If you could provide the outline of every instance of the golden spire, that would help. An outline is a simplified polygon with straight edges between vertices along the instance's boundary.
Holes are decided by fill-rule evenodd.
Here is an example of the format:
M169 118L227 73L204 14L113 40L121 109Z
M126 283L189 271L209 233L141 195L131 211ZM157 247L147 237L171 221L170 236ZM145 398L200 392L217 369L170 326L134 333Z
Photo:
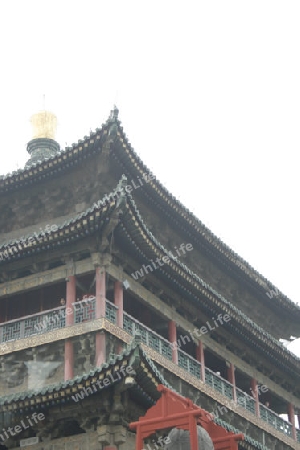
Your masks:
M33 165L38 164L42 161L53 157L58 154L60 150L60 146L55 140L55 136L57 125L57 119L55 115L49 111L44 110L34 115L33 114L30 120L33 128L33 137L31 141L27 143L27 150L30 155L30 159L26 162L25 168L29 168Z
M55 137L57 125L57 118L54 114L49 111L45 110L33 115L30 120L33 128L33 139L37 139L44 138L51 139L55 140Z

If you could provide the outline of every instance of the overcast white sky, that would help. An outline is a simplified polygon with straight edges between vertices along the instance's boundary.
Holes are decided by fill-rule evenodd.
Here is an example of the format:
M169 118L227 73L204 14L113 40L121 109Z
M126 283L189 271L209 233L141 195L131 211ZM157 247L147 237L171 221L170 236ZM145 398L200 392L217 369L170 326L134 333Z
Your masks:
M2 128L1 135L0 174L23 166L27 159L26 144L31 138L30 115L43 108L43 94L46 98L45 106L57 115L59 122L57 139L63 147L82 138L105 121L114 103L118 106L124 128L135 150L162 183L207 226L235 251L294 301L300 303L299 258L299 197L300 97L300 5L298 1L164 1L27 1L1 2L0 9L2 20L0 31L1 57L0 115Z

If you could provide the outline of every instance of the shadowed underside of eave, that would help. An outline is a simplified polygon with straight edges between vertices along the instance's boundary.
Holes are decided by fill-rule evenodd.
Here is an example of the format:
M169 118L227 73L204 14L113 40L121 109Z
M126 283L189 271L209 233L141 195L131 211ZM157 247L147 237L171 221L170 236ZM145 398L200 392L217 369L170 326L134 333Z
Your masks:
M115 107L106 123L102 127L91 133L90 136L86 136L71 148L67 148L57 156L41 162L26 170L20 170L6 176L0 176L0 192L6 193L16 191L45 181L52 178L59 177L79 166L87 159L103 152L103 145L108 144L110 148L110 152L122 167L127 177L135 178L150 172L135 152L129 142L118 119L118 111ZM272 307L292 321L300 320L300 308L275 288L272 284L229 248L218 238L198 219L161 185L159 181L154 178L147 186L147 195L144 199L155 204L164 218L181 233L186 236L192 233L194 240L199 246L207 249L209 253L226 266L236 275L243 278L245 282L249 283L257 292L264 295L266 303L270 300L265 296L268 291L276 291L277 295L272 298ZM146 190L141 190L144 194Z
M271 299L270 306L277 308L279 314L288 315L291 321L300 320L300 307L298 306L277 289L270 281L265 278L246 262L215 235L171 194L167 190L156 178L147 184L147 190L139 190L144 194L146 202L152 202L155 208L159 208L159 212L165 220L181 233L187 237L192 235L195 242L201 247L206 248L208 252L212 255L232 272L245 281L264 298L265 303L270 301L265 292L275 291L276 295ZM149 173L148 169L134 151L121 127L120 126L119 138L113 146L116 159L122 167L122 172L134 179L142 177L144 173Z
M31 246L24 247L24 243L12 242L4 248L17 248L17 253L2 261L0 265L4 266L11 261L29 257L61 246L67 246L90 235L98 234L107 236L114 230L115 239L124 247L125 241L131 247L130 251L141 264L152 259L171 255L159 242L148 229L139 212L131 195L125 192L126 181L124 177L119 183L116 189L103 200L93 207L78 215L71 220L61 225L57 231L53 231ZM170 257L170 262L157 269L155 276L159 277L176 292L180 292L182 296L212 316L219 314L230 314L231 320L225 326L229 332L239 336L244 342L262 355L266 357L284 371L288 370L292 376L298 379L300 371L300 361L277 341L225 298L206 283L175 257Z

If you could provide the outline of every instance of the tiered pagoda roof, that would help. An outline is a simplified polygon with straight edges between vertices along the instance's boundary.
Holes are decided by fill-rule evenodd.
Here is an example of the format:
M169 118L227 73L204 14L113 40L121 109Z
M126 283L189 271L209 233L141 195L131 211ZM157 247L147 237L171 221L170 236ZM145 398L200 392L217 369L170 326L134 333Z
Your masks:
M0 195L9 201L20 193L37 191L46 192L48 184L65 179L77 171L83 170L82 184L84 185L84 171L89 161L100 161L105 165L109 159L112 175L110 179L104 173L100 191L90 199L91 190L86 192L84 205L79 213L74 204L64 215L55 211L47 219L47 230L41 229L41 216L33 223L20 226L0 234L0 266L3 271L26 269L36 258L43 262L54 255L71 255L82 251L85 255L91 252L91 241L95 252L111 251L113 264L124 266L124 272L129 275L151 261L168 257L168 262L157 268L154 275L149 274L149 280L154 280L162 287L168 287L168 292L184 299L183 307L187 313L194 315L197 325L207 318L228 314L231 320L223 323L221 328L215 331L213 338L245 361L262 360L262 366L274 368L276 382L282 385L286 377L288 389L295 394L300 384L300 360L277 340L291 334L300 336L300 308L235 253L218 238L198 219L164 188L154 176L149 177L150 172L132 148L124 132L115 109L106 123L79 142L52 157L5 176L0 176ZM139 345L135 343L117 357L88 374L54 386L48 386L38 391L30 391L5 397L0 401L0 410L15 411L19 409L24 411L33 406L43 405L49 407L69 401L72 395L123 363L133 365L136 371L135 378L137 382L132 391L137 398L142 398L148 408L157 398L156 384L169 385ZM255 321L250 313L245 312L243 305L226 295L197 271L197 264L188 257L183 261L173 255L149 219L148 211L144 204L159 215L161 220L186 242L191 242L198 252L204 254L220 267L226 277L237 280L250 291L256 302L255 308L272 311L272 325L268 324L264 316ZM127 188L130 180L137 179L142 180L144 174L148 174L148 181L138 191L130 193ZM245 443L263 449L262 445L245 436ZM288 323L286 335L282 337L283 319ZM277 293L272 299L267 296L265 291L273 291ZM220 420L221 425L232 431L229 425Z
M71 245L97 233L108 235L113 229L115 239L118 245L134 256L141 265L149 261L168 256L169 262L156 270L155 275L165 283L171 285L175 291L181 293L186 298L200 311L204 312L209 317L216 317L220 314L229 314L231 320L221 326L229 332L227 333L238 335L241 342L258 354L270 361L285 373L289 373L296 381L300 382L300 359L290 352L277 340L230 302L203 280L186 265L168 251L149 230L143 219L131 194L125 191L126 180L124 176L114 191L107 195L85 211L60 224L56 231L51 231L51 223L48 233L30 241L24 236L23 240L12 240L1 245L0 252L7 252L8 256L1 264L40 254L63 247L72 251Z
M270 282L233 251L215 235L171 194L170 194L154 176L140 191L148 203L153 205L167 222L184 236L189 237L202 249L210 255L228 270L230 274L240 279L253 290L257 293L261 303L267 306L278 315L278 324L284 316L291 327L289 334L300 335L300 308L283 294ZM96 155L104 152L103 144L108 141L111 145L111 156L118 164L119 176L123 173L130 179L142 178L143 174L150 172L133 149L124 132L118 117L118 110L114 109L106 123L97 130L58 154L24 170L19 170L5 176L0 176L0 193L5 194L43 183L48 179L54 179L62 176L80 166L83 162ZM277 293L270 299L265 293L273 291ZM0 242L6 240L8 236L0 236Z

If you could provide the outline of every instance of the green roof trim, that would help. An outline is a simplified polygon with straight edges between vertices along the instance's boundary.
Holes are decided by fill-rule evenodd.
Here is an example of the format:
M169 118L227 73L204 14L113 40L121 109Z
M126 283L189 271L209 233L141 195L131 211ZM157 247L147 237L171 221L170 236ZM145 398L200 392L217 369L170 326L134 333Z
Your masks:
M121 148L125 145L130 156L123 152L122 156L126 158L125 165L129 172L150 172L131 145L118 118L119 110L114 106L107 121L88 136L84 136L84 139L72 144L72 147L67 147L57 155L39 162L28 169L20 169L6 175L0 175L0 191L6 192L20 188L25 185L57 175L57 167L64 167L69 171L82 160L83 153L85 157L101 152L102 145L107 139L114 144L119 143ZM161 209L164 214L166 203L174 216L173 219L181 229L189 228L203 239L208 247L213 247L216 252L225 260L235 267L257 287L264 292L276 289L279 295L271 299L282 307L288 307L292 315L295 312L299 312L300 308L276 288L270 281L265 278L248 263L231 249L219 238L213 233L187 208L177 199L156 179L154 181L155 190L155 195L161 199L164 197Z
M236 319L237 323L241 323L241 318L250 328L250 333L251 328L255 330L257 339L261 340L262 336L266 338L272 346L274 350L282 355L288 356L298 363L300 363L300 358L290 351L280 342L253 321L242 311L235 306L192 271L182 262L171 254L157 239L148 228L143 220L131 194L129 192L127 195L130 204L134 212L134 216L138 218L140 224L143 230L151 241L155 244L158 249L166 254L172 262L182 269L187 274L198 283L207 291L212 294L221 301L225 308L226 313L231 314ZM164 272L163 268L158 267L158 271ZM298 307L299 311L300 307Z
M158 383L162 384L171 389L173 389L159 371L151 359L149 358L140 345L140 341L134 337L131 343L118 355L114 357L107 363L102 364L99 368L92 370L84 375L75 377L70 380L64 381L57 384L47 385L40 389L34 389L25 391L7 396L2 396L0 399L0 407L20 401L29 400L37 396L43 396L57 392L79 384L102 373L105 369L109 369L113 367L118 363L123 361L126 357L133 362L135 358L144 358L150 367L158 382Z
M299 375L300 364L300 359L286 348L286 347L253 321L244 313L214 289L207 283L167 250L149 230L144 221L131 194L127 192L125 188L127 179L124 174L119 181L115 189L82 213L76 215L59 226L57 231L51 231L48 236L43 236L43 241L29 247L26 246L22 251L22 256L25 257L39 251L47 250L58 245L67 244L83 238L97 231L99 222L102 223L103 229L107 224L106 219L117 209L124 212L123 206L126 205L131 208L131 212L150 241L156 246L157 250L162 252L179 268L186 274L199 284L200 289L205 290L201 293L205 296L212 294L215 299L215 308L227 313L231 316L242 331L240 333L253 345L257 348L257 344L268 346L270 350L262 348L263 353L269 355L269 351L273 351L276 355L276 362L280 364L285 364L279 358L288 358L298 365L297 370L293 370L293 374ZM10 241L0 248L0 255L3 248L14 247L21 241ZM125 213L120 218L120 222L125 227L125 219L127 214ZM156 269L163 273L167 273L168 266ZM8 261L20 258L20 252L8 259ZM230 321L227 326L232 327L235 325ZM61 234L71 230L74 228L74 230L64 235ZM6 259L4 261L0 259L0 265L5 263ZM198 303L198 297L193 294L193 296ZM92 216L96 219L91 221L88 220ZM220 306L216 305L216 301L220 301ZM184 289L183 284L177 283ZM144 254L139 248L139 250L143 256ZM236 326L234 332L238 332ZM256 335L253 340L252 334ZM247 338L247 333L251 336ZM92 222L91 226L88 222Z

